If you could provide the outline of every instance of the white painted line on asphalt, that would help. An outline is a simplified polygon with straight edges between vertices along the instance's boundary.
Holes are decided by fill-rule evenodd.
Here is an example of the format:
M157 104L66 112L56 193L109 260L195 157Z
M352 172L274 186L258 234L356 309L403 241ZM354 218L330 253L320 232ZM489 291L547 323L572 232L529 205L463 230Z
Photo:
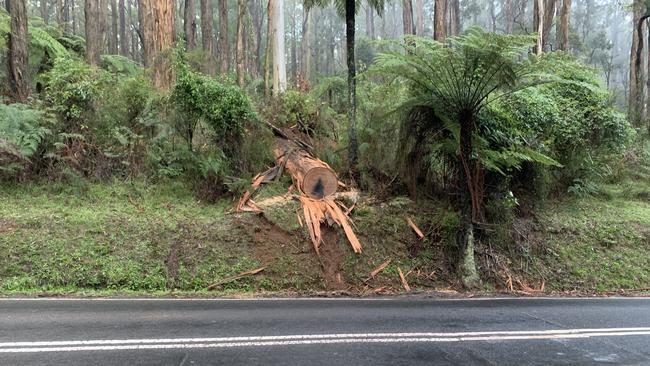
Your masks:
M601 337L650 335L650 328L604 328L600 329L571 329L528 331L457 332L453 333L373 333L268 336L205 338L147 339L103 340L62 341L10 342L0 343L0 353L51 352L130 350L189 348L223 348L253 346L269 346L356 343L397 343L422 342L500 341L566 339Z
M204 343L145 344L141 345L120 345L53 347L21 348L8 348L0 349L0 353L31 353L54 352L106 351L125 350L150 350L183 349L222 348L247 347L287 346L296 345L316 345L339 344L372 343L429 343L483 341L539 340L588 338L593 337L629 336L650 335L650 331L644 332L608 332L598 333L564 334L505 336L450 337L390 338L357 338L335 339L316 339L273 341Z

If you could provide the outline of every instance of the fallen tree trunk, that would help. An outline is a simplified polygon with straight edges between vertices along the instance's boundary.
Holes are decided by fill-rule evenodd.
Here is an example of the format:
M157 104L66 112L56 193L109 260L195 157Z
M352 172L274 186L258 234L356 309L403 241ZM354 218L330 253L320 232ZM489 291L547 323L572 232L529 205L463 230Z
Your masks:
M295 187L310 198L320 199L330 196L337 192L338 184L338 178L333 170L324 162L314 157L301 146L292 140L278 138L275 139L273 152L278 166L283 167L288 171L294 182Z

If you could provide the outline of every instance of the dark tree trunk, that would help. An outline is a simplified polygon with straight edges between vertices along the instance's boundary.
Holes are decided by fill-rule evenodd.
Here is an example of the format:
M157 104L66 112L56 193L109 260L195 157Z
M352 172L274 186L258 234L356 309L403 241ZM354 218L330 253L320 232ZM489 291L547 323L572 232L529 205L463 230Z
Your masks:
M550 40L550 33L552 26L552 24L555 13L556 0L545 0L543 32L542 42L544 47L549 44Z
M119 6L118 4L119 12L119 23L120 23L119 27L120 49L120 55L127 57L128 53L128 39L126 35L126 17L125 0L119 0Z
M185 0L184 13L184 34L185 46L187 51L193 51L196 47L196 19L195 0Z
M100 62L100 54L102 49L102 45L101 22L98 20L101 15L100 6L102 1L98 0L85 0L84 12L85 14L85 24L86 46L86 61L91 65L98 66Z
M349 169L352 175L356 174L358 158L358 146L356 132L356 80L355 57L355 0L346 0L345 5L346 37L347 63L348 73L347 71L348 93L348 102L349 106L348 111L348 157Z
M8 76L12 97L18 102L26 102L30 93L28 61L28 30L26 0L7 0L6 4L11 17L10 33L8 35L8 53L7 57L8 71Z
M220 73L225 74L229 71L230 54L228 38L228 7L227 0L219 0L219 35Z
M205 72L213 76L216 72L216 68L214 63L213 48L213 9L211 0L200 0L201 20L201 37L204 56L204 62Z

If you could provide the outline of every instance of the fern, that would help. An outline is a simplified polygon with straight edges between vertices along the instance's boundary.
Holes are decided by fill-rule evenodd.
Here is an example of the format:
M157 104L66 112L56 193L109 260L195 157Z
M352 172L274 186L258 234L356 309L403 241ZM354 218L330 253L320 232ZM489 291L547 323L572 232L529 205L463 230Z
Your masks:
M5 105L0 102L0 170L12 172L18 169L17 161L27 161L30 157L34 156L42 142L52 133L45 125L52 122L51 118L45 113L39 110L32 109L28 106L20 104Z

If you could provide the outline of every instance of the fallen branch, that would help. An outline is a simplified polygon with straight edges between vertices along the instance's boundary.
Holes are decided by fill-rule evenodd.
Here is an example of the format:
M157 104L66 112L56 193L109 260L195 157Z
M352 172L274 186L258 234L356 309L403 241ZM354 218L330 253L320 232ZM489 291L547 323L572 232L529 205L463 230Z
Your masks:
M391 263L392 259L389 258L382 263L370 272L370 278L374 278L375 276L381 272Z
M261 267L253 270L247 271L246 271L230 277L228 277L207 287L207 290L213 290L225 284L242 278L245 277L254 275L264 270L267 267Z
M425 237L423 233L409 217L406 217L406 221L408 225L409 225L419 238L419 239L423 239Z
M398 267L398 272L403 286L405 290L405 291L410 292L411 290L411 289L407 281L405 276L402 271L400 267Z

